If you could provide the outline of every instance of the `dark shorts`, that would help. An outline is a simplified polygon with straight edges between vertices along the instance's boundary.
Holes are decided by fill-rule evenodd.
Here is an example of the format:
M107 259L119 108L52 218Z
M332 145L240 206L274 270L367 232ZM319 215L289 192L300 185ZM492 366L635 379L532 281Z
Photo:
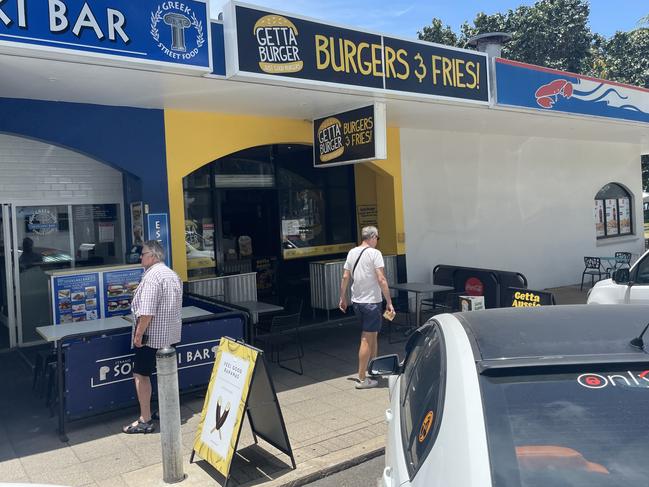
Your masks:
M354 312L361 325L364 332L380 332L382 321L382 303L353 303Z
M156 355L157 349L146 346L135 347L135 354L133 372L142 376L151 376L156 369Z

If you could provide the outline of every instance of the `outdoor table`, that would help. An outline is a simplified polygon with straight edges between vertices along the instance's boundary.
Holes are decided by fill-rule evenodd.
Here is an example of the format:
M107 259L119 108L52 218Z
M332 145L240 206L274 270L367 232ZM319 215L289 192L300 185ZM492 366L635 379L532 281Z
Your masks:
M48 342L53 343L56 349L57 361L58 395L59 434L62 441L68 442L65 432L64 415L64 378L63 355L63 344L66 339L73 337L80 338L84 336L100 335L109 332L132 327L131 315L117 316L88 321L38 327L36 329L37 333ZM213 315L214 313L195 306L182 307L181 315L183 320Z
M391 289L399 291L404 291L410 293L414 293L416 298L416 308L415 312L416 318L416 326L420 326L420 318L421 298L422 294L431 294L434 296L435 292L451 291L455 287L449 286L425 283L417 283L415 282L411 283L407 282L405 283L392 284L388 286Z
M250 330L251 343L254 343L255 327L258 323L259 315L275 313L283 311L285 307L260 301L240 301L231 304L244 308L249 312L251 325Z

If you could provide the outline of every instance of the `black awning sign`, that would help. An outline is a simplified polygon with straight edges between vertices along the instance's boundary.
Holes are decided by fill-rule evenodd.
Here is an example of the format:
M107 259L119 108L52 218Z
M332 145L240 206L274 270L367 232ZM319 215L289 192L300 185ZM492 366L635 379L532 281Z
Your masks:
M224 12L224 26L228 76L282 85L306 84L312 88L325 84L370 90L383 96L387 93L400 96L435 97L485 104L489 103L488 69L487 54L479 52L420 41L408 41L311 20L296 16L262 10L236 2L227 3Z
M314 167L328 167L336 165L350 164L368 160L387 159L386 144L385 104L376 104L314 120L313 126L314 132Z

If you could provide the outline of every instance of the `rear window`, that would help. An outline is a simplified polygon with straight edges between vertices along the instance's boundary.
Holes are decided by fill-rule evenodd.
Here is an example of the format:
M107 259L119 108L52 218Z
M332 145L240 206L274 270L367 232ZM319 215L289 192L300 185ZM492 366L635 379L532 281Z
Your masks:
M617 365L614 370L593 368L568 371L552 374L542 374L508 377L481 377L493 479L494 485L510 487L572 486L579 487L635 487L649 484L649 463L646 458L649 451L649 371L642 368L621 368Z

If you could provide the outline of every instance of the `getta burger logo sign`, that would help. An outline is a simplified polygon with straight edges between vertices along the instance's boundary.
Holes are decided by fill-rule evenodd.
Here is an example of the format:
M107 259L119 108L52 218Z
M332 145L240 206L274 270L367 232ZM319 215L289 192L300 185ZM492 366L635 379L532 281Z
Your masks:
M263 72L271 74L292 73L301 71L304 64L300 57L300 52L297 40L299 33L294 23L282 16L271 14L261 18L255 23L253 31L257 44L257 51L259 59L259 67Z
M313 123L314 135L314 167L324 167L356 163L369 160L387 159L385 104L376 103L376 104L316 119Z

